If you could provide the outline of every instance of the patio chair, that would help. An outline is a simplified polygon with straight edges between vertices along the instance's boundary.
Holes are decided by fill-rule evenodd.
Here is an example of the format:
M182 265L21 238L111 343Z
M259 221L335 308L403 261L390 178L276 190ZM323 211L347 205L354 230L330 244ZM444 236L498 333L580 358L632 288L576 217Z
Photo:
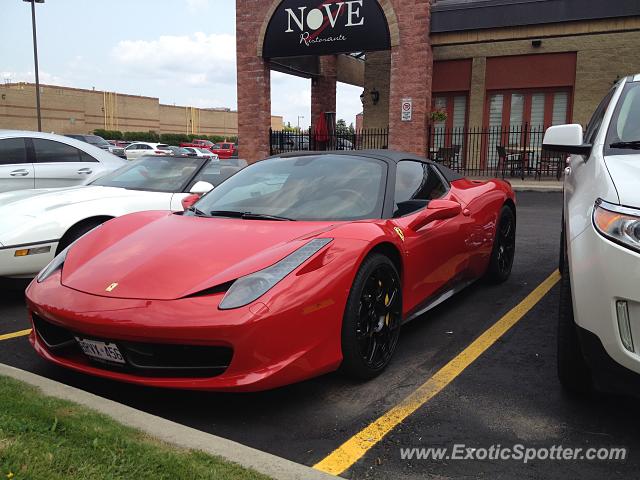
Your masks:
M436 153L435 158L435 162L452 169L456 169L460 167L459 155L460 151L460 145L453 145L449 147L440 147Z
M544 153L541 158L536 170L536 177L540 180L544 171L548 176L553 172L557 180L561 179L563 165L562 164L563 158L562 154L556 153Z
M523 180L525 175L525 165L526 155L523 151L522 153L507 154L505 146L495 146L498 154L498 162L495 175L498 176L498 173L501 173L503 179L505 177L505 173L508 169L510 176L513 176L519 171Z

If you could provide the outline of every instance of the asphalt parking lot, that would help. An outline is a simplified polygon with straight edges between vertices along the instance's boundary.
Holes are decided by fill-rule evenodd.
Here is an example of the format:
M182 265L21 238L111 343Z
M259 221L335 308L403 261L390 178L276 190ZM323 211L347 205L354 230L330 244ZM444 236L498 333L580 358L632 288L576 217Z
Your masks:
M564 395L555 376L555 325L558 296L557 284L519 321L439 392L377 442L371 441L363 457L341 475L347 478L556 478L635 478L640 466L639 418L631 398L600 396L578 400ZM518 195L518 230L516 260L511 280L500 286L478 283L403 329L397 355L385 374L368 383L354 384L336 373L270 392L255 394L226 394L167 391L120 384L68 372L45 363L32 351L25 336L0 340L0 362L22 368L179 422L308 465L314 465L403 400L524 299L557 269L561 200L559 193L523 193ZM475 448L521 444L527 447L627 447L626 461L575 461L539 460L528 462L488 460L401 460L400 449L414 447L453 447L456 443ZM0 304L0 336L29 328L22 298L23 282L3 282Z

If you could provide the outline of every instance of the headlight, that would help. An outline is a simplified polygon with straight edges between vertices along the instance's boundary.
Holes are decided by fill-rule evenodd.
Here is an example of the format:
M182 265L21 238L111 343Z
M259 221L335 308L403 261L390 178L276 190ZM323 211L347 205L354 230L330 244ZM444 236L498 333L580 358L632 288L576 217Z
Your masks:
M599 233L615 242L634 250L640 252L640 210L637 210L612 204L599 199L596 203L593 218L594 224Z
M272 266L241 278L235 281L227 292L219 306L222 310L238 308L246 305L256 300L263 295L274 286L315 254L321 249L333 240L329 238L321 238L312 240Z
M75 240L69 245L61 252L40 272L36 278L38 283L41 283L58 270L62 269L66 259L68 253L72 246L82 238L96 229L102 227L103 224L100 224L82 235Z
M70 245L62 251L38 274L37 279L37 283L43 282L45 280L57 271L62 269L71 245Z

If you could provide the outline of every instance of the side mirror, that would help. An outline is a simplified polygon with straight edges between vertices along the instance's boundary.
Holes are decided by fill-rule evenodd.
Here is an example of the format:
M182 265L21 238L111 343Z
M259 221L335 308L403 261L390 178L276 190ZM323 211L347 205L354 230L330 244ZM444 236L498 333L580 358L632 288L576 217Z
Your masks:
M581 125L575 124L568 124L550 127L546 130L543 142L543 150L566 153L580 155L590 155L592 149L592 145L583 143L583 130Z
M201 197L201 195L199 194L192 193L182 199L181 202L182 206L185 211L190 207L196 203Z
M435 199L437 200L431 200L426 208L418 213L415 219L408 226L411 230L416 231L430 223L437 220L443 220L455 217L461 213L462 209L461 205L455 201Z
M193 194L202 195L206 194L207 193L213 189L214 187L211 183L204 181L197 181L190 190L189 192Z

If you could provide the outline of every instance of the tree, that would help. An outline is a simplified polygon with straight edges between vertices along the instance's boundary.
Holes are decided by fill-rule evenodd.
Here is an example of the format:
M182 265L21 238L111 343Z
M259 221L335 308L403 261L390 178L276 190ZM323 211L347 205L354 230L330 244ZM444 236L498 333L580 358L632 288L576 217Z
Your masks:
M354 125L353 123L350 123L349 128L349 134L353 135L355 134L355 130Z
M344 119L338 119L336 123L336 132L340 134L343 134L348 133L348 129L346 125L346 123Z

